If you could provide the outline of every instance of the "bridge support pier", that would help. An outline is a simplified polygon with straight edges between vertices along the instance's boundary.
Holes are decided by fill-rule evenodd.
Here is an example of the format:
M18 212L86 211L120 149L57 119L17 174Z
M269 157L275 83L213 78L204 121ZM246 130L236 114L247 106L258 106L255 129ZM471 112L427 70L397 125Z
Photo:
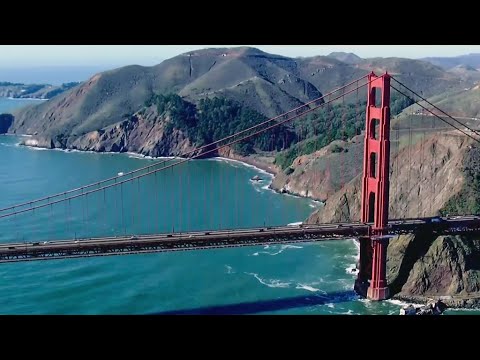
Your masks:
M367 291L367 298L371 300L383 300L389 298L389 289L387 285L386 270L388 239L382 238L377 240L372 241L373 252L372 261L372 271L370 285Z
M371 278L372 264L372 242L370 237L366 236L358 238L359 244L360 256L357 265L358 275L354 287L355 292L361 296L366 298L369 286L369 282Z
M366 125L364 149L361 213L361 223L374 223L368 236L360 239L360 260L358 277L355 283L355 290L359 295L372 300L383 300L389 298L389 291L386 276L386 257L388 242L387 234L389 199L389 166L390 144L389 140L390 126L390 77L387 73L381 76L377 76L372 72L369 76L366 115Z

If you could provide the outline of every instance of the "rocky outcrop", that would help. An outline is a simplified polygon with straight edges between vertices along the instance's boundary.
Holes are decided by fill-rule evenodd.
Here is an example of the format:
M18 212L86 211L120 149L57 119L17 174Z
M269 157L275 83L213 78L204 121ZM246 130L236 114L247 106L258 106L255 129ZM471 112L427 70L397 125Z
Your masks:
M362 170L363 140L363 136L357 136L348 141L337 140L325 147L311 154L298 157L286 171L279 171L272 183L271 188L281 192L285 192L301 196L310 197L317 200L325 201L341 189L359 174Z
M397 237L391 240L388 250L387 275L391 291L397 299L416 302L423 302L426 298L442 300L448 307L474 307L480 305L480 240L470 236L442 236L435 238L424 234L416 237L412 235Z
M67 148L82 150L89 150L103 152L133 152L153 157L164 156L176 156L187 152L193 149L192 145L186 136L180 131L176 129L168 130L168 122L150 122L139 116L132 116L131 118L123 121L115 125L110 126L100 131L96 131L88 133L71 141L67 144Z
M181 131L172 127L169 118L160 116L153 105L136 114L124 120L100 130L89 132L81 136L72 136L67 138L60 136L35 136L24 141L24 145L51 148L60 148L75 149L85 151L110 152L133 152L153 157L164 156L174 156L189 152L194 148L187 136Z
M410 147L405 147L392 157L390 176L390 202L389 217L394 218L435 216L444 207L451 197L460 192L463 188L465 155L474 146L473 140L455 132L449 132L432 135ZM360 221L361 174L359 174L342 188L327 199L325 207L321 208L310 216L306 222L313 223L323 223L343 221ZM362 154L356 158L363 159L363 148ZM338 162L333 164L338 167Z
M471 209L475 209L471 203L479 199L472 184L480 175L480 147L471 139L456 132L433 134L411 146L401 148L392 158L390 190L390 201L389 218L433 216L437 215L446 208L452 208L452 200L456 205L455 210L466 209L459 202L465 202ZM464 236L442 236L435 238L428 234L398 236L390 241L387 258L388 281L395 298L412 302L424 302L428 299L442 300L448 307L480 307L480 239ZM307 219L307 223L322 223L360 220L361 175L357 175L343 188L328 197L326 204Z
M447 307L442 301L438 300L431 300L424 306L419 306L410 305L401 309L400 311L400 315L439 315L443 313Z

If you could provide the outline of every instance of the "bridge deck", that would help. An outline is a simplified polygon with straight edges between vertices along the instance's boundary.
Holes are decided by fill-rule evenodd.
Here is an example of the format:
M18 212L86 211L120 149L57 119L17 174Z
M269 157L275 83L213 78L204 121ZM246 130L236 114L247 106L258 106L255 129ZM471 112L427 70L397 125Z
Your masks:
M355 223L338 223L332 224L290 226L213 231L143 235L63 240L32 243L8 243L0 244L0 263L24 261L101 256L134 254L173 251L206 249L291 243L349 239L368 235L369 224ZM472 216L465 217L410 219L389 221L389 234L393 235L415 233L425 231L439 235L446 234L480 233L480 217Z

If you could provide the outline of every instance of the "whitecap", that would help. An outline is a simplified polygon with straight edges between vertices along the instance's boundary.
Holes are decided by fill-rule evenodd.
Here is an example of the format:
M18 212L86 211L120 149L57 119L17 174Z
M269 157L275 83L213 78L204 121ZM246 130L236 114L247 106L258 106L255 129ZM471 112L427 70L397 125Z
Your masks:
M356 268L356 264L350 264L352 265L348 266L345 270L347 274L352 275L356 275L358 271L357 266Z
M409 305L413 303L407 303L407 302L395 299L387 299L386 302L390 303L390 304L402 307L408 306Z
M279 250L275 252L262 251L256 252L253 254L251 255L256 256L257 256L260 254L264 254L268 255L273 256L280 254L285 251L285 250L290 248L293 249L301 249L304 247L292 245L285 244L287 245L281 245ZM265 247L264 250L268 249L269 248ZM274 249L276 248L271 248Z
M307 284L304 284L298 283L296 287L296 289L303 289L312 292L321 292L323 294L328 294L324 291Z
M221 157L215 157L217 158L208 159L212 161L217 161L229 163L236 163L242 165L242 166L251 168L256 170L256 171L268 176L272 178L274 177L274 175L262 169L250 164L243 162L239 160L232 159Z
M263 279L260 277L255 273L246 273L244 274L250 275L254 277L262 284L269 287L274 288L285 288L289 287L290 283L288 282L281 282L280 280L276 279L271 279L269 280Z

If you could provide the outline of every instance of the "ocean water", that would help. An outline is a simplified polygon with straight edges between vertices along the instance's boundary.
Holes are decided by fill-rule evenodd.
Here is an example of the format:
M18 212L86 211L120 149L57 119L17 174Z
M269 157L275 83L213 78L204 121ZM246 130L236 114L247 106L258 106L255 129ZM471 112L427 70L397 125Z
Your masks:
M87 65L83 66L51 66L25 67L17 68L13 67L7 68L0 68L0 81L30 84L45 84L60 85L64 83L81 81L85 81L96 73L112 69L118 67L118 65L110 65L90 66Z
M352 240L293 245L279 245L211 250L0 264L0 314L151 314L176 313L301 314L398 314L401 305L393 300L377 303L360 299L352 292L355 275L352 271L358 255L358 249ZM278 194L268 189L269 176L259 170L236 162L215 159L192 161L174 170L124 186L123 195L111 189L87 200L42 210L30 215L20 215L7 221L0 221L0 242L38 240L78 236L107 235L164 231L180 231L287 224L302 221L319 205L311 200ZM0 207L48 195L144 166L155 161L130 154L103 154L42 150L19 146L20 137L15 136L0 136ZM7 107L11 108L16 100L1 100L0 113ZM257 174L263 178L263 182L253 182L249 179Z
M36 104L46 100L21 99L13 99L0 97L0 114L7 113L9 113L16 109L26 106L30 106Z

